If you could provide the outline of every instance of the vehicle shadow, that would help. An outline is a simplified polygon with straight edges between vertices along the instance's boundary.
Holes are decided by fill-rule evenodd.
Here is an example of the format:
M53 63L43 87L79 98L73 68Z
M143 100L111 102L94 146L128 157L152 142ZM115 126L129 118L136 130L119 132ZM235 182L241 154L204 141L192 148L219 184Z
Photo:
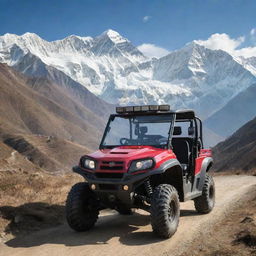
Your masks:
M180 217L185 217L198 216L202 214L199 213L195 211L197 210L183 209L184 210L181 209Z
M43 212L46 216L48 214L41 209L48 209L48 212L53 213L56 209L56 205L51 206L40 203L34 203L25 205L19 207L34 209L32 215L27 215L26 220L31 217L33 221L24 223L20 226L23 227L33 225L35 221L42 221L46 218L49 223L40 226L37 230L31 234L24 235L24 232L22 233L17 232L18 228L14 228L20 223L15 223L15 217L6 230L16 236L16 237L6 242L6 245L14 248L21 247L25 248L39 246L45 244L62 244L68 246L97 245L108 244L112 238L116 238L120 243L131 246L156 243L163 240L156 237L152 232L151 227L145 227L150 224L150 218L149 213L143 212L137 212L132 215L124 216L114 213L110 213L110 215L100 216L98 221L92 230L85 232L77 233L70 229L66 223L58 226L54 225L53 221L60 217L59 223L64 220L64 206L58 206L57 210L59 213L53 219L49 217L44 217ZM181 210L181 217L199 215L191 210ZM4 207L0 207L0 213L4 216L8 211L10 215L11 209L6 206ZM38 212L37 208L40 208L40 218L34 216L39 213ZM21 218L21 222L26 219ZM50 223L52 228L48 228ZM47 228L41 230L41 227Z

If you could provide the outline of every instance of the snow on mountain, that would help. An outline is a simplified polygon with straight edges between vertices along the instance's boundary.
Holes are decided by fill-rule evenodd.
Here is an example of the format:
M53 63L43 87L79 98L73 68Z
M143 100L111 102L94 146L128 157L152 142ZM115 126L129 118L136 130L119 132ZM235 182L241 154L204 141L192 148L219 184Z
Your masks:
M254 75L256 76L256 56L254 57L248 57L250 58L241 57L237 58L237 61L240 63L248 70Z
M55 68L61 71L88 89L96 95L108 102L122 104L159 104L168 103L174 108L194 108L205 118L220 109L232 98L255 82L256 68L254 60L238 59L221 50L210 50L194 42L159 59L148 59L128 40L115 31L109 30L94 38L88 37L70 36L61 40L47 42L35 34L27 33L21 36L6 34L0 37L0 61L17 68L23 72L35 76L44 76L44 68L42 63ZM33 58L29 54L37 57L32 66ZM38 58L43 62L38 63Z
M155 62L153 69L153 79L165 82L174 83L189 89L193 96L188 99L185 98L189 107L199 110L202 116L208 116L225 105L229 100L252 84L255 80L255 76L234 59L231 55L221 50L211 50L192 42L181 49L171 53Z

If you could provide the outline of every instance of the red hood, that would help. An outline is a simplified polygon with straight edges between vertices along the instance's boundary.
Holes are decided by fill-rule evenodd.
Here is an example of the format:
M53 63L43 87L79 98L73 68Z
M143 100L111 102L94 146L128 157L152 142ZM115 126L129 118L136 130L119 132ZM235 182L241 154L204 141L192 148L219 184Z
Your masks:
M108 166L108 162L119 162L123 167L123 169L115 172L126 172L129 168L131 161L139 159L150 158L155 158L155 164L154 168L158 168L163 162L171 158L175 158L176 157L172 150L168 150L149 146L121 146L111 149L105 149L99 150L93 153L88 155L90 157L96 160L98 164L97 166L96 172L112 172L112 168L107 168L102 169L102 165L106 165Z
M162 149L149 146L122 146L112 149L107 149L99 150L93 153L88 155L90 157L94 159L98 162L98 166L105 164L107 164L102 162L123 162L124 170L123 170L119 172L124 172L129 168L131 161L139 159L150 158L154 158L156 163L155 168L156 168L162 163L168 159L172 158L176 158L175 157L174 153L170 150ZM98 169L95 171L99 171L103 171ZM105 170L108 171L110 170Z
M97 159L114 160L120 159L125 160L139 159L141 158L154 157L159 154L166 150L161 149L149 146L122 146L112 149L107 149L99 150L91 154L89 154L89 156L97 160Z

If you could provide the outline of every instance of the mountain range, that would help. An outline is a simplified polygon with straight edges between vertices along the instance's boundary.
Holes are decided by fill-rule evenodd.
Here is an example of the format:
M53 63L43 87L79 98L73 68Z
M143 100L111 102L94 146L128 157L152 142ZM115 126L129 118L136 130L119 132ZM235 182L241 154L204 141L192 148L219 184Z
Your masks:
M6 34L0 37L0 62L5 63L20 72L30 77L29 84L33 89L47 94L53 102L57 100L40 86L40 79L47 80L55 86L48 86L46 90L56 89L67 97L72 98L72 104L58 98L58 102L62 104L66 110L75 112L80 118L89 121L93 128L97 121L90 118L86 111L82 110L82 106L103 120L113 109L113 104L129 105L134 104L170 104L173 109L188 108L193 108L201 118L205 120L207 134L214 134L214 139L209 144L213 145L230 134L246 122L256 115L254 99L250 95L255 95L256 79L256 57L246 58L233 56L223 50L211 50L194 41L175 51L159 59L155 58L151 59L145 56L127 39L123 37L116 31L109 30L94 38L90 37L83 37L72 35L61 40L49 42L32 33L27 33L23 35ZM80 106L79 110L73 106L74 102Z

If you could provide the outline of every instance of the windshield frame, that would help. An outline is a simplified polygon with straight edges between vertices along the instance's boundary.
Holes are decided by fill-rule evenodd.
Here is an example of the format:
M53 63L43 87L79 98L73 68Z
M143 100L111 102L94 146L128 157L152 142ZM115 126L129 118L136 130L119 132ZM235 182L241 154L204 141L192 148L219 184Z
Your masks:
M104 142L107 135L110 124L116 117L125 118L131 118L137 116L153 116L168 115L172 115L172 118L170 122L170 127L168 132L168 136L166 148L169 149L171 148L171 142L176 116L175 112L161 112L159 113L149 113L123 114L111 114L106 125L101 141L99 147L100 150L105 149L110 149L123 146L124 145L103 145L103 141ZM131 146L150 146L154 147L154 145L127 145L128 147Z

